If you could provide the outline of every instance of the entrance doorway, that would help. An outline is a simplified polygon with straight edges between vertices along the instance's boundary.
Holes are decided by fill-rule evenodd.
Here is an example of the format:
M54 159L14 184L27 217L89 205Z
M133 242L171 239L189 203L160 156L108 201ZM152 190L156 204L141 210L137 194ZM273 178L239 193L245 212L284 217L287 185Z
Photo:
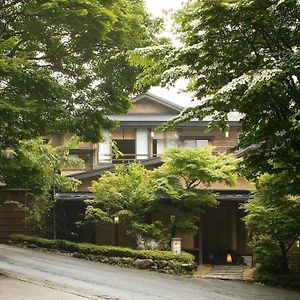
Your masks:
M237 263L237 223L236 206L232 205L227 205L221 204L216 208L212 208L207 210L203 217L203 262L207 264L225 264L229 262Z

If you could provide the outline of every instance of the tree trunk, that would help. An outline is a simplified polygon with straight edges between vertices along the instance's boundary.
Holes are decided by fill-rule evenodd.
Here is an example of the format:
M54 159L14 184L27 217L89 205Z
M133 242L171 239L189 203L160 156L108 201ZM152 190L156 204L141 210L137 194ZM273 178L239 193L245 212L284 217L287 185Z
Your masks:
M55 197L55 187L53 184L52 193L52 202L53 208L52 207L53 211L52 209L53 217L53 239L56 239L56 212Z
M288 262L287 251L284 243L282 242L278 243L280 244L281 256L279 264L280 269L280 273L284 274L288 274L290 272Z

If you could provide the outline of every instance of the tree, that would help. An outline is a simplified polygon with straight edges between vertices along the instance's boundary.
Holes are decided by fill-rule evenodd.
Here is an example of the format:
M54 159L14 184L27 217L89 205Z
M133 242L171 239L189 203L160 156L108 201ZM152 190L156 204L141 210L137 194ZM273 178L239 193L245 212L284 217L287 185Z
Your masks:
M69 152L77 143L78 139L74 137L67 144L57 147L52 147L50 143L46 143L41 139L22 141L18 150L3 152L0 156L0 181L4 183L11 188L23 188L26 192L25 199L25 203L10 201L16 203L25 213L25 222L33 222L36 226L41 228L44 224L45 218L48 213L55 204L55 200L54 196L55 192L71 191L75 191L81 182L76 179L62 175L62 169L65 168L84 166L84 162L80 159L69 156ZM33 197L34 200L27 201L28 197Z
M210 187L212 183L221 182L232 186L236 180L236 175L235 170L237 159L232 156L224 154L212 155L212 147L190 149L186 148L171 148L167 149L162 157L163 165L153 172L155 192L157 200L154 204L153 211L158 221L162 222L169 229L173 238L178 232L185 233L194 233L198 228L200 218L207 207L217 206L217 202L214 194Z
M256 191L257 197L242 206L246 213L244 220L249 231L252 236L252 240L250 244L254 251L258 255L258 259L262 264L263 267L270 271L282 273L289 273L288 255L289 251L295 242L300 236L300 197L295 198L287 197L281 189L281 183L283 179L275 175L266 174L261 176Z
M288 194L299 194L300 140L300 89L299 85L300 75L300 50L299 46L300 34L300 2L295 0L188 0L183 7L175 16L175 24L183 46L175 47L168 45L140 49L133 53L132 61L136 64L144 67L144 72L140 77L140 84L146 85L159 83L163 85L172 84L180 77L189 79L188 91L193 92L195 99L201 101L197 106L186 109L171 125L195 118L201 119L210 114L221 128L225 130L229 111L239 111L243 116L241 123L241 132L237 149L248 149L244 154L244 174L249 178L254 179L266 172L272 174L285 173L288 180L281 184Z
M155 42L154 33L159 27L158 21L151 21L143 6L143 1L121 0L106 0L102 1L92 0L38 0L3 0L0 4L0 38L1 42L0 53L0 150L18 146L19 141L60 132L70 132L76 134L86 141L98 142L101 137L101 129L111 129L116 124L106 116L111 113L124 113L130 105L129 98L133 92L133 84L140 69L129 65L126 52L127 50L145 46Z
M225 154L213 155L211 147L200 149L168 148L162 157L163 165L153 171L146 170L141 164L118 165L114 173L110 172L105 173L98 181L93 183L91 189L95 198L86 201L85 224L94 224L98 222L113 223L116 217L128 225L128 232L138 240L140 237L144 240L154 239L160 242L166 242L179 231L189 233L194 232L198 227L199 219L205 208L217 204L213 192L209 189L211 183L222 182L230 185L234 184L236 178L235 169L236 159Z
M150 171L146 170L142 165L135 163L128 165L117 165L115 172L106 172L98 181L94 181L91 188L95 199L86 200L87 206L85 213L85 223L114 223L116 219L123 223L126 223L128 227L128 233L138 240L140 236L144 238L154 238L159 239L162 237L159 225L159 222L152 222L151 214L152 202L154 201L153 184L150 175Z

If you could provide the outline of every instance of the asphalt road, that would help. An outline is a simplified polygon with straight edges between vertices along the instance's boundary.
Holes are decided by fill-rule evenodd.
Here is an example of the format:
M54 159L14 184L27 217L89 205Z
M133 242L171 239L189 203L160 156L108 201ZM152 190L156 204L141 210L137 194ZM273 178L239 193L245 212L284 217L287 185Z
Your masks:
M163 300L167 299L190 300L194 299L201 300L211 299L222 300L232 300L236 299L243 300L253 299L258 300L268 299L273 300L300 300L300 293L295 292L282 289L257 285L236 281L223 281L217 280L189 278L156 273L148 271L138 270L107 265L74 258L68 256L42 252L4 245L0 245L0 269L13 276L44 285L55 287L57 289L68 290L81 295L89 295L86 299L154 300L158 299Z

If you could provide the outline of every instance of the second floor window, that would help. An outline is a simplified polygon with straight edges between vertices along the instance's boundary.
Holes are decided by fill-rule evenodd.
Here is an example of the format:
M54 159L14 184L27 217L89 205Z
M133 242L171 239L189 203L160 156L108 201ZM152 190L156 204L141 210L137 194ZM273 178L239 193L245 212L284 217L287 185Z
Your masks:
M93 155L92 151L85 151L81 149L73 149L75 150L71 150L69 155L70 157L79 158L83 160L85 164L85 170L88 170L93 168ZM72 170L79 170L81 169L77 167L73 167Z
M210 142L206 139L187 139L183 141L183 146L189 148L199 148L207 146L209 143Z

